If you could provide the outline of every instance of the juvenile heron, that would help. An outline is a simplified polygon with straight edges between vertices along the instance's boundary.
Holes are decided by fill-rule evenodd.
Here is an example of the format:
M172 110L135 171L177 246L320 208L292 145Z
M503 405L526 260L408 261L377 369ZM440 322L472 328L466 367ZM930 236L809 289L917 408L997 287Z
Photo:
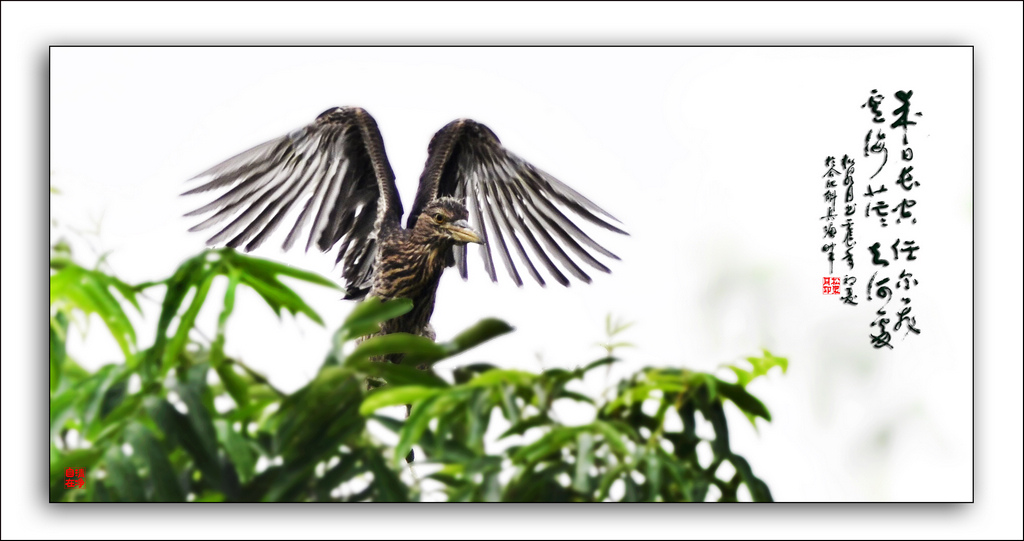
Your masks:
M491 252L497 255L514 283L524 284L510 253L510 246L533 279L543 287L546 281L523 247L527 244L542 268L557 282L567 287L570 282L553 260L580 281L592 281L566 251L600 271L611 272L588 249L615 260L619 258L590 238L566 216L566 212L616 233L626 234L607 220L619 221L568 186L505 149L491 129L472 120L459 118L433 135L413 207L402 228L403 209L377 124L365 110L353 106L326 110L313 123L241 153L194 177L207 181L184 195L219 189L227 192L186 216L215 213L190 231L204 230L234 218L206 243L252 250L261 245L292 211L301 209L282 246L288 250L312 222L305 250L315 245L324 253L336 247L347 299L362 299L368 294L383 299L410 298L414 307L409 313L384 323L380 334L404 332L435 338L430 322L440 277L446 267L457 266L463 279L467 278L466 250L469 243L479 244L484 267L492 281L498 281ZM388 356L389 362L400 362L400 356Z

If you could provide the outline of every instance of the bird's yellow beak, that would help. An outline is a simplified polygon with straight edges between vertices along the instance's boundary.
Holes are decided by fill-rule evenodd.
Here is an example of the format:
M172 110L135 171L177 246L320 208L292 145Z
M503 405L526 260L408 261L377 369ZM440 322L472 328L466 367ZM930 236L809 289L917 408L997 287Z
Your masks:
M471 228L466 220L459 220L446 226L455 240L460 243L472 243L483 244L484 242L478 233Z

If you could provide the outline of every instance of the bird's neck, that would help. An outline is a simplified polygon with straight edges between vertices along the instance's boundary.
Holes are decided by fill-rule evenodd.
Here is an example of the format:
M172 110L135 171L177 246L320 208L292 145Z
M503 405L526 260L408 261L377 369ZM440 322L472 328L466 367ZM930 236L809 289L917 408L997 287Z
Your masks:
M433 242L413 228L408 230L398 230L381 241L378 265L372 294L384 299L403 298L411 299L417 304L420 297L429 296L431 301L444 268L445 252L451 248L450 243Z

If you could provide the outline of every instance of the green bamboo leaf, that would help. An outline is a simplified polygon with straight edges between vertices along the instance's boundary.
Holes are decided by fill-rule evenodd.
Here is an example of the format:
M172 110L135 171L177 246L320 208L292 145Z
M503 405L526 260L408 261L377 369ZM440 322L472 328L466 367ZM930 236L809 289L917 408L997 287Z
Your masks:
M120 449L116 447L110 447L104 456L107 474L107 483L119 496L119 501L126 502L141 502L146 501L145 492L140 476L131 460L123 455Z
M374 477L372 487L378 496L375 501L382 502L399 502L408 501L408 490L395 473L385 462L379 453L372 450L368 450L364 455L364 459L367 463Z
M342 456L338 464L324 473L323 477L318 480L316 484L317 497L318 501L330 501L330 492L364 470L358 467L360 463L356 454L349 454Z
M568 399L573 400L579 402L583 402L591 404L595 404L595 401L591 398L578 392L562 390L555 399Z
M729 369L737 376L737 385L745 386L755 379L766 374L772 368L779 367L784 375L788 369L788 359L772 355L768 350L762 350L763 354L762 357L748 357L744 360L750 365L751 370L747 370L737 365L721 365Z
M151 431L139 425L134 425L133 428L131 441L137 455L148 464L149 475L153 489L152 501L159 502L185 502L185 496L180 483L175 473L175 468L168 459L167 454Z
M729 461L733 464L740 478L747 486L751 494L752 498L755 502L768 502L773 501L770 491L765 483L754 475L748 462L742 457L734 454L729 457Z
M612 484L618 479L624 476L628 476L629 468L627 464L620 463L608 469L601 478L601 482L600 482L595 500L599 502L603 501L608 495Z
M383 302L378 297L370 297L356 305L346 318L338 333L337 339L339 343L379 331L379 323L403 315L411 310L414 304L408 299L396 299Z
M122 404L127 394L127 380L124 374L116 381L112 383L103 395L100 405L99 414L99 419L105 420L112 411Z
M224 358L224 352L225 334L227 322L233 311L237 286L240 282L241 278L241 271L236 268L232 268L228 273L228 285L225 294L223 307L218 319L217 334L211 346L210 357L210 364L215 368L220 368Z
M153 346L147 351L143 361L142 370L143 379L147 382L153 381L160 370L167 343L167 332L185 297L193 285L191 280L205 264L205 254L201 254L183 262L172 277L166 281L166 289L157 326L156 339Z
M57 312L55 316L50 318L49 333L49 353L50 371L49 375L50 383L50 392L53 393L58 389L63 371L64 364L66 357L66 337L69 324L66 315L62 312Z
M223 363L215 368L219 378L228 392L239 408L245 408L249 403L249 385L234 369L233 363Z
M587 432L580 432L577 436L577 448L575 468L573 479L573 489L580 493L589 494L591 489L590 477L590 470L594 462L594 439L592 434Z
M79 389L74 388L69 388L64 390L55 396L51 396L50 404L50 441L55 440L66 425L68 420L78 416L78 413L74 407L80 397Z
M121 365L106 365L99 370L86 382L82 386L84 405L82 418L87 428L85 435L90 439L95 437L104 426L102 419L103 413L102 409L104 402L109 400L107 394L111 387L118 383L125 374L125 367Z
M575 438L578 433L587 429L587 427L568 427L561 426L553 428L535 442L520 448L511 456L513 462L523 464L528 466L548 456L550 456L560 451L564 443L571 441Z
M174 335L166 347L163 358L163 366L166 371L176 365L188 339L188 335L194 326L195 320L205 301L214 277L214 272L207 272L200 281L195 295L189 307L181 317Z
M294 316L301 312L319 325L323 325L323 321L317 313L303 301L300 296L275 278L252 274L242 274L241 281L256 291L279 317L282 307Z
M405 333L393 333L387 335L374 337L360 343L346 359L344 364L351 366L358 364L374 356L381 356L391 354L404 354L402 365L415 367L419 365L444 356L444 350L428 338Z
M108 427L115 425L132 417L136 414L143 400L143 396L137 394L128 397L120 401L117 406L110 411L106 416L102 418L103 426Z
M226 453L234 467L242 484L246 484L254 477L255 459L254 453L243 436L232 429L228 422L222 419L214 420L218 441Z
M387 362L372 362L366 359L351 361L345 361L347 365L371 377L384 379L390 386L415 386L444 388L449 387L448 383L437 375L431 370L420 370L411 365L401 364L394 364Z
M522 435L529 429L552 423L552 420L544 413L531 417L514 424L497 438L500 440L512 435Z
M758 399L745 390L740 384L734 384L718 381L717 386L718 392L721 396L730 400L742 411L750 416L763 418L767 421L771 421L771 417L770 413L764 404Z
M715 438L711 443L712 450L717 458L728 457L731 453L730 449L728 429L723 407L720 401L714 400L700 410L711 424L715 432Z
M735 366L727 366L737 377L737 384L741 386L745 386L755 377L752 373L746 370L739 368Z
M402 386L400 387L386 387L370 392L363 401L359 408L359 414L366 416L381 408L396 405L414 404L444 391L438 388L414 386Z
M678 391L686 388L676 384L662 383L660 384L644 384L629 388L621 393L604 407L603 412L606 415L613 413L620 408L625 407L629 407L636 403L641 403L649 397L652 391L670 389Z
M205 491L195 498L194 502L205 503L217 503L225 501L226 497L222 492L212 490Z
M515 387L509 385L502 385L495 390L499 393L501 400L499 404L502 412L506 419L514 425L520 422L522 418L521 413L522 413L514 394Z
M163 414L168 418L176 436L184 448L195 460L196 464L204 477L208 478L212 483L219 486L221 481L221 475L217 451L216 433L208 412L204 406L197 390L192 385L182 385L177 388L178 395L188 408L188 414L181 414L169 402L163 401Z
M529 386L536 382L540 377L535 374L518 370L490 370L478 375L461 386L466 388L477 387L491 387L505 384L509 384L519 386Z
M229 248L218 251L230 264L254 274L270 277L281 275L292 277L308 282L336 289L340 289L336 283L315 273L307 271L269 260L244 255Z
M136 309L141 314L141 307L138 302L136 296L139 286L132 286L111 275L101 274L102 278L108 286L116 289L124 299L130 302Z
M448 357L453 356L477 346L498 336L511 332L515 329L505 322L494 318L488 318L482 320L459 334L450 341L443 344L444 350Z
M439 408L433 407L445 396L437 394L427 398L416 404L399 434L399 440L394 449L394 460L399 461L404 459L408 454L413 444L419 441L431 420L440 413Z
M585 374L590 371L601 366L609 365L620 361L621 359L614 357L606 357L597 360L587 364L586 366L582 368L581 372Z
M644 455L644 460L646 467L644 474L646 479L648 501L657 501L657 496L661 494L662 488L662 466L660 458L657 452L649 452Z
M614 426L604 421L596 420L590 425L591 429L602 435L604 439L617 455L621 457L627 455L629 452L623 441L629 438L624 435Z
M132 355L132 348L135 344L135 333L131 323L118 301L110 291L117 290L128 301L137 306L132 288L122 282L99 271L88 270L68 261L65 265L57 265L61 268L50 276L50 305L57 303L69 309L77 309L87 315L96 314L103 322L127 358Z

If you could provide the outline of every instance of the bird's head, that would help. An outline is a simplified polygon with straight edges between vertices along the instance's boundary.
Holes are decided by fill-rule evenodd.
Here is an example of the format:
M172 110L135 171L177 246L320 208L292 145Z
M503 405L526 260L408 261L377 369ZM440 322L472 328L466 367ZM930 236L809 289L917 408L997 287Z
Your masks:
M414 228L416 236L444 245L449 244L463 245L469 243L483 244L483 240L479 234L471 228L467 220L468 212L465 206L455 198L445 197L436 200L427 205L418 218Z

